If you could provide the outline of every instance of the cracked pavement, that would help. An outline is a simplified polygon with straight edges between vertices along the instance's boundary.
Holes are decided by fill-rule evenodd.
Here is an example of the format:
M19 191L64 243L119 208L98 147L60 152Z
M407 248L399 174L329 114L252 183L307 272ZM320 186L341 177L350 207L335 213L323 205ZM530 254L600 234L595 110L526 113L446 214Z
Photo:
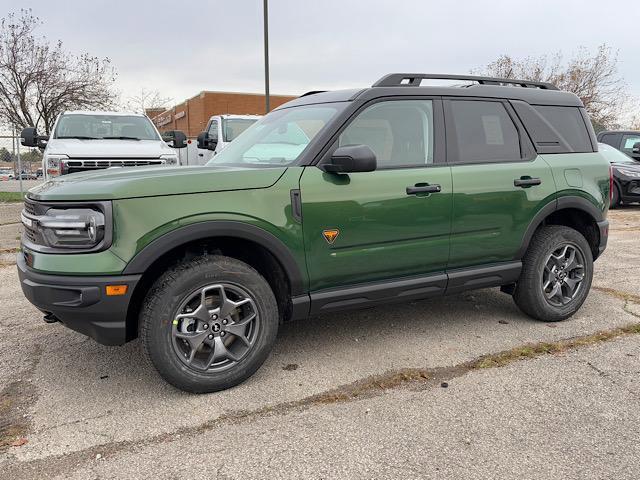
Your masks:
M274 352L257 374L243 385L224 392L198 396L181 393L163 382L143 359L138 341L119 348L104 347L59 325L44 325L38 312L21 295L14 266L0 267L0 356L4 367L0 372L0 390L10 409L0 412L0 419L16 426L27 443L0 452L0 478L399 478L640 478L640 416L640 334L631 334L556 354L515 361L504 367L469 370L460 367L466 362L531 343L560 341L640 322L640 208L612 211L609 248L596 263L594 287L580 313L559 324L541 324L521 314L508 296L493 288L440 299L321 317L282 326ZM409 369L427 369L431 378L413 377L394 383L390 378Z

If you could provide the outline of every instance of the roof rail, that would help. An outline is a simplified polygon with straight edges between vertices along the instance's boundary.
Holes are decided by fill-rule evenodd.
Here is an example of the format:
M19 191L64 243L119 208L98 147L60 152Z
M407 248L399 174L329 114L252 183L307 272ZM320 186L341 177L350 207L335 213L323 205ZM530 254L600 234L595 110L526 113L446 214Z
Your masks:
M324 93L327 91L322 91L318 90L316 91L309 91L301 95L300 97L303 97L320 93Z
M509 85L516 85L526 88L537 88L549 90L559 90L556 86L550 83L522 80L499 78L468 75L436 74L397 73L396 73L392 73L383 77L373 84L373 87L408 86L420 86L422 79L457 80L474 81L482 85L496 85L500 86Z

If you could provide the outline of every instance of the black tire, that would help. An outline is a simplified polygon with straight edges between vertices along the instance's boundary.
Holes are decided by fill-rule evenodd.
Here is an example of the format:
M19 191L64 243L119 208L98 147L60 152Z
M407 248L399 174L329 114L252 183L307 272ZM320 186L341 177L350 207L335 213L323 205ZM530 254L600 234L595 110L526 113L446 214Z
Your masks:
M619 207L621 202L620 199L620 193L619 188L614 182L610 207L611 209L615 209Z
M267 281L253 268L237 259L216 255L205 255L184 262L166 271L155 283L148 293L140 313L140 337L147 356L157 371L167 382L184 391L196 393L206 393L226 389L237 385L253 375L266 359L275 343L279 322L278 307L273 293ZM179 351L177 341L189 345L186 340L177 339L175 318L186 299L193 298L212 284L223 284L240 289L252 300L251 308L255 310L256 325L252 345L248 346L239 360L227 360L231 363L223 370L208 370L215 364L206 362L203 371L186 364ZM211 311L203 300L205 316ZM224 341L237 340L233 335L228 335ZM198 348L215 348L204 343Z
M551 225L540 228L535 234L523 259L523 267L513 297L516 304L524 313L538 320L549 322L561 321L571 316L581 307L587 296L591 285L593 273L593 259L592 252L588 243L581 233L571 228L564 226ZM564 305L554 305L547 299L543 286L543 280L545 273L545 266L550 255L567 245L576 248L582 256L583 262L583 280L576 289L574 296Z

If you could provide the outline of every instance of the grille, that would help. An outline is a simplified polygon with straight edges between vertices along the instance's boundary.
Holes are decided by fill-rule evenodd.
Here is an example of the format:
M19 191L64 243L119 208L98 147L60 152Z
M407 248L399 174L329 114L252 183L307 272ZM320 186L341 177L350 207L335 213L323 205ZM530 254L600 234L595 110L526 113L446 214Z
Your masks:
M24 208L27 213L34 215L36 214L35 209L35 207L33 203L29 201L25 201L24 204Z
M104 169L112 167L127 167L142 166L161 165L166 164L164 160L156 158L134 158L112 159L78 159L75 158L63 161L65 173L69 173L88 171L98 169Z

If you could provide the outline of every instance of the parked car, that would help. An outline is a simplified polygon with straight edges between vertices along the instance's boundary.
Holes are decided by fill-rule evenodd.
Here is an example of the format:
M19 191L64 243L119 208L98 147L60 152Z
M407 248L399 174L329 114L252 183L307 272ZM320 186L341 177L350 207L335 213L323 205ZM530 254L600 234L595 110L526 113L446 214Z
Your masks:
M631 158L617 149L609 145L600 143L599 150L602 154L612 165L613 177L613 186L611 202L611 208L615 208L622 203L627 203L640 202L640 163Z
M268 357L281 323L354 308L381 306L487 287L500 287L527 316L546 322L561 321L578 311L590 291L594 262L607 247L610 164L600 152L581 99L548 83L466 76L391 73L369 88L309 94L277 108L255 123L203 167L119 169L77 174L72 182L57 178L29 191L22 215L25 230L17 266L23 292L45 315L46 322L58 322L108 345L120 345L137 337L160 375L174 386L190 392L209 392L232 387L250 377ZM433 77L476 82L468 87L420 86Z
M11 180L15 178L14 172L11 170L0 170L0 181L6 181Z
M37 175L33 173L27 172L22 172L22 173L16 176L16 180L35 180L37 179Z
M166 132L163 138L146 115L118 112L76 111L67 111L59 115L54 125L51 136L40 136L34 127L25 128L21 134L23 146L38 147L44 149L43 162L43 171L46 179L72 173L116 167L149 166L158 165L178 165L178 157L173 148L185 148L186 136L180 131Z
M604 143L610 145L626 154L635 160L640 161L640 131L602 131L597 136L598 142Z
M223 150L228 144L236 138L249 127L259 120L262 117L255 115L234 115L229 114L213 116L209 119L205 130L198 135L197 141L198 155L203 158L203 164L212 157Z

